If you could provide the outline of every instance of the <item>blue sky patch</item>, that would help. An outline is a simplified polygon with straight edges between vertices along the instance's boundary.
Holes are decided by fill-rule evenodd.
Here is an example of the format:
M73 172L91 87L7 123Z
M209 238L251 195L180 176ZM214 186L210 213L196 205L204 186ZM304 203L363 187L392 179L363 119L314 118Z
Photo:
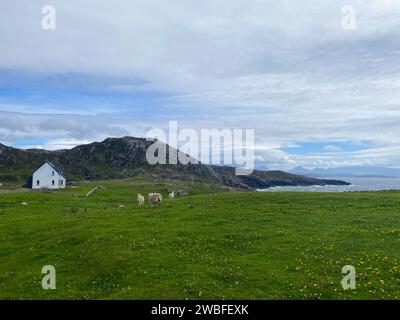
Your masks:
M353 152L368 149L371 147L371 142L367 141L356 142L346 141L342 142L332 141L322 141L320 142L295 142L296 146L289 147L282 149L284 151L290 154L313 154L317 153L338 152Z

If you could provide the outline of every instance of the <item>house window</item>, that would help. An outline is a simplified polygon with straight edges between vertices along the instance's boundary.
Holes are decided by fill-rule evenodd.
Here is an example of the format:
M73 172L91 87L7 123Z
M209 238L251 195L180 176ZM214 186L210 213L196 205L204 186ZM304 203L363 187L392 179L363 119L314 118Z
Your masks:
M54 170L53 172L52 170L52 176L56 175L55 174Z
M37 179L36 185L39 186L40 185L40 181L38 180Z
M52 181L52 185L54 186L55 185L55 181L53 179Z
M63 186L63 180L59 180L59 185L62 186Z

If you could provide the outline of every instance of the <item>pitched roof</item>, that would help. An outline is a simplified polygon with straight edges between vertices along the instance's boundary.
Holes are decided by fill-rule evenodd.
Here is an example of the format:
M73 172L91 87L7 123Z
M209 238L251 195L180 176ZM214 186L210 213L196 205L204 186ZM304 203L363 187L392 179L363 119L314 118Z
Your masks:
M66 178L61 170L52 163L50 161L46 161L46 163L50 165L57 173L66 179Z

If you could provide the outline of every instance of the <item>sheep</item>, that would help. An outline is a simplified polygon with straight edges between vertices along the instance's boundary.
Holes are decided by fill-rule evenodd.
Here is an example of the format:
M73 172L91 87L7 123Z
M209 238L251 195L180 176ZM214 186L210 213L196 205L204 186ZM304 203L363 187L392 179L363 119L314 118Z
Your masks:
M159 197L162 202L162 195L159 193L149 193L148 198L150 202L150 199L155 196Z
M145 199L143 195L139 194L138 193L137 200L139 205L144 205Z
M175 192L173 190L170 194L169 192L169 200L172 201L173 200L175 196Z
M148 198L149 202L153 205L154 204L156 204L160 205L162 202L162 195L159 193L149 193Z
M29 204L26 202L22 202L21 205L23 206L27 206Z

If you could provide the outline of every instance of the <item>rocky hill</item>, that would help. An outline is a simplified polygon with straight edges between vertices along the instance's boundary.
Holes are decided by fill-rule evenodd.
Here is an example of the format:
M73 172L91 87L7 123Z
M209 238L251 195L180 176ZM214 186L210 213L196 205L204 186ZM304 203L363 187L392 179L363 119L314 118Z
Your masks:
M202 164L176 165L149 165L146 160L146 149L153 143L143 138L124 137L122 138L109 138L103 141L80 146L67 150L50 151L38 149L17 149L0 144L0 181L11 181L21 184L27 180L32 173L46 161L50 161L61 168L70 182L83 179L91 180L124 178L138 176L171 179L176 178L212 182L230 187L247 189L266 188L274 186L321 185L333 184L338 185L348 184L346 182L335 180L323 180L277 171L255 171L249 176L235 176L235 169L231 167L211 166Z

